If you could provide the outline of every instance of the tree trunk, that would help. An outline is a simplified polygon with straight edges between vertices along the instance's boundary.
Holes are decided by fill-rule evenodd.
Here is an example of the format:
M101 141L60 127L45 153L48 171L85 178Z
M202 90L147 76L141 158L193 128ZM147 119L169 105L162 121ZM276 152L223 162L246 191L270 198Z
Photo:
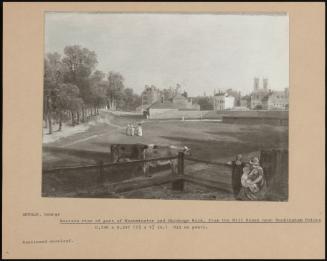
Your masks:
M81 123L80 122L80 112L77 112L77 124Z
M47 96L47 118L49 119L47 119L49 123L49 134L52 134L52 129L51 114L51 101L50 96Z
M58 131L61 131L62 129L62 112L59 112L59 124Z
M49 127L49 134L52 134L52 126L51 115L52 114L48 113L48 121L49 125L48 123Z
M85 109L83 105L82 110L82 122L85 122Z
M72 126L75 126L75 123L74 114L72 110L71 113Z

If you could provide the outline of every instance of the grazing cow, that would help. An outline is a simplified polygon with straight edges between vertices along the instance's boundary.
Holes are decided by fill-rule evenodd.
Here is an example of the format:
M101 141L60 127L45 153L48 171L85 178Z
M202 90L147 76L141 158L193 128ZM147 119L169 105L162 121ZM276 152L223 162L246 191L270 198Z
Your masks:
M144 151L144 159L150 159L161 158L172 157L177 156L179 152L183 152L185 156L186 155L190 155L190 150L187 146L180 147L172 145L167 146L150 144ZM150 176L149 169L151 167L164 166L169 165L171 168L173 174L177 174L178 160L176 159L173 159L169 160L162 160L147 162L144 165L144 170L143 168L144 173L146 176Z
M144 151L148 146L144 144L115 144L111 145L111 160L113 163L120 162L126 162L136 160L140 160L144 159L143 154L144 156Z
M183 152L185 156L186 155L190 155L190 149L185 146L163 145L157 145L151 144L147 145L143 144L115 144L111 146L111 157L113 163L118 162L128 162L138 160L152 159L159 158L163 158L177 156L179 152ZM177 173L178 159L173 159L171 160L162 160L147 162L143 163L143 172L146 176L150 176L149 169L151 167L165 166L169 165L173 173Z
M147 145L141 144L112 144L110 150L111 148L111 162L113 163L132 162L130 161L143 160L144 158L144 151L147 147ZM144 174L144 163L136 163L138 164L134 164L126 166L122 166L118 168L119 170L124 172L128 172L132 177Z

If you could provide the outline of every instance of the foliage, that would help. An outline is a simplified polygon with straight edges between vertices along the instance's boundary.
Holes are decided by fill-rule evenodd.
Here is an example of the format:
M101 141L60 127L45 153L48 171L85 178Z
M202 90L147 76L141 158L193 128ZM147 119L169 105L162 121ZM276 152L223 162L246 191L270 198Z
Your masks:
M200 106L200 110L213 110L213 103L211 99L209 98L211 97L203 96L199 96L201 97L197 97L193 99L193 102L199 104Z
M61 128L62 120L70 117L73 125L78 124L82 115L82 122L85 117L98 113L99 108L106 108L114 110L135 110L141 103L141 97L133 92L132 88L125 88L124 81L124 77L118 72L111 71L107 74L101 71L96 69L98 61L97 56L95 52L77 45L71 45L64 48L63 53L63 57L56 52L47 54L44 61L44 104L43 108L44 114L44 119L49 127L49 133L52 133L52 120L59 121L59 131Z

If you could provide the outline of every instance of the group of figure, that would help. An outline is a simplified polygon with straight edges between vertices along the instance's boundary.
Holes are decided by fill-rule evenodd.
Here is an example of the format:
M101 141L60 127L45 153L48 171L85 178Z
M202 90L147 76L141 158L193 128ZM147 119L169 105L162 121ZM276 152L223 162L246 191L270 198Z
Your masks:
M142 126L140 122L139 124L128 124L126 128L126 135L129 136L142 136L143 134Z
M236 199L241 200L260 200L264 199L267 186L266 181L262 167L260 165L258 157L254 157L248 162L244 162L240 153L234 161L228 163L233 166L232 177L232 182L233 192Z

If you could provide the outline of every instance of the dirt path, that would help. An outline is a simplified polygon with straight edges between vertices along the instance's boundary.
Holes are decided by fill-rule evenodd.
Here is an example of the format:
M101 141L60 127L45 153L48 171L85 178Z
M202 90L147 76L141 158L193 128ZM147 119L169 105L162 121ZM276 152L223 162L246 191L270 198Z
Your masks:
M97 133L92 135L93 132L92 129L93 126L96 130L99 125L104 124L119 130L121 130L125 127L112 123L109 117L105 114L102 114L94 120L87 123L81 124L73 127L71 126L63 126L62 131L58 132L53 132L51 135L47 134L43 134L43 144L53 144L57 142L59 143L63 142L63 143L60 147L69 147L76 144L81 143L107 135L108 130L104 127L101 132L96 131ZM82 133L87 133L92 136L78 135ZM74 139L70 142L64 142L64 141L68 139Z

